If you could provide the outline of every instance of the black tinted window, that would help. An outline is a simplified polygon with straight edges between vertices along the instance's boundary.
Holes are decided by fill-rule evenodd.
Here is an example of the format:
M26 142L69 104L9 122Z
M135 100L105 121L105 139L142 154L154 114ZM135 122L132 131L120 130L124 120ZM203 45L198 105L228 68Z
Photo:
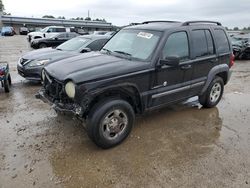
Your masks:
M193 42L195 54L196 57L200 57L208 55L208 50L205 32L204 30L196 30L192 31Z
M208 50L208 54L211 55L215 53L214 46L214 44L211 33L209 30L205 30L207 40Z
M179 32L171 34L167 40L167 41L163 50L163 57L164 59L167 57L173 56L177 56L182 60L188 59L189 57L189 51L188 38L186 32Z
M195 55L196 57L200 57L214 54L214 47L212 38L211 34L209 30L195 30L191 32L193 33L192 34L194 49Z
M91 43L86 47L89 48L93 51L97 51L101 50L101 49L107 41L107 39L98 39L100 40L96 40Z
M224 53L229 52L230 48L229 49L229 44L228 40L224 31L220 29L216 29L214 30L215 38L216 42L218 46L218 52L220 53Z
M53 28L56 30L53 32L66 32L66 29L64 28Z

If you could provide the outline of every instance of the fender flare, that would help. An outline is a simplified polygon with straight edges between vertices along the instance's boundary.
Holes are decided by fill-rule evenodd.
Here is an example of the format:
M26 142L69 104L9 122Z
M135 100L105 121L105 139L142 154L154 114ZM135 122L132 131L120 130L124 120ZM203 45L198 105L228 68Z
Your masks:
M220 64L222 65L218 65L214 67L210 70L205 84L201 92L202 95L207 89L212 81L216 75L223 72L227 72L228 75L229 73L229 66L226 64ZM229 77L230 76L227 76L227 81Z

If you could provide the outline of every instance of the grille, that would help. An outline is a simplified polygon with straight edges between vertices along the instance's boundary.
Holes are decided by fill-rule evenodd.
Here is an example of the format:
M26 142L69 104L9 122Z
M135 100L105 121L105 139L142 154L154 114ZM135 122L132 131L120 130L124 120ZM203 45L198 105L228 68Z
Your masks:
M68 103L71 102L71 98L70 100L64 91L63 83L62 83L58 81L47 73L45 71L45 80L44 78L43 87L44 85L46 95L54 102Z

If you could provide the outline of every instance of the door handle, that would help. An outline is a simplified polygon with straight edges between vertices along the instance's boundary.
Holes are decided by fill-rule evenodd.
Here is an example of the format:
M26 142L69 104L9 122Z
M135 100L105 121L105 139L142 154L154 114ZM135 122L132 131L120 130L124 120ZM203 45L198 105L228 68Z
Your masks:
M182 71L183 70L186 70L192 68L192 65L188 64L189 65L185 65L181 66Z

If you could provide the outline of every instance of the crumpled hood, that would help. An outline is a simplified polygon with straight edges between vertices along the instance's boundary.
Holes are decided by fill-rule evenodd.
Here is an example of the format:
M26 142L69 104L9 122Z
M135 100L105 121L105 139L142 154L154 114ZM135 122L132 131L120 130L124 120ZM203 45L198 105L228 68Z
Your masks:
M71 57L77 55L81 54L80 53L71 51L62 51L51 48L44 48L42 49L34 50L27 53L22 56L23 59L36 60L40 60L51 59L50 63L51 62L52 62L66 58Z
M42 36L44 34L42 32L36 31L34 32L27 33L29 34L27 35L36 36Z
M73 80L75 84L88 81L93 80L104 79L104 78L116 76L134 72L147 69L151 65L146 62L132 61L125 59L105 54L98 52L91 52L89 53L81 54L81 55L69 58L64 60L58 61L52 64L45 66L45 70L53 77L62 82L68 79Z

